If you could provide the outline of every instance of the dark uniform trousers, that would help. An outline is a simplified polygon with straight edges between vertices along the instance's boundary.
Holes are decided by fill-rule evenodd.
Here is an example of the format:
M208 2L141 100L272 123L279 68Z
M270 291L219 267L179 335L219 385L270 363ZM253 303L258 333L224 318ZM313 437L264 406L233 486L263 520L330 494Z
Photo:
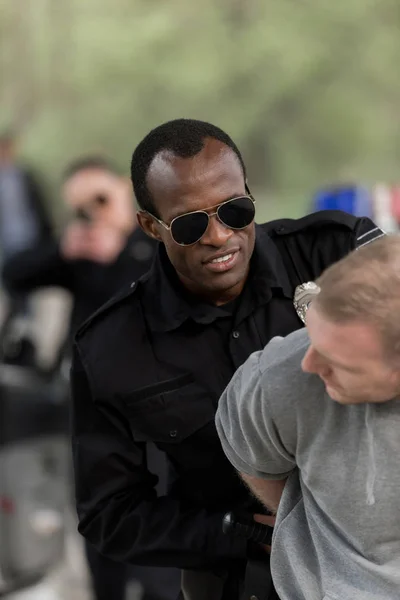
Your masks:
M279 600L278 596L272 584L271 576L269 566L269 557L266 556L265 561L257 560L258 561L249 560L247 564L245 582L236 581L232 582L227 581L227 578L219 577L208 572L182 571L182 591L184 600L230 600L234 599L247 600Z
M267 555L258 567L249 560L246 581L239 583L250 555L247 540L223 535L222 520L226 511L262 512L264 508L251 497L223 453L214 424L219 398L234 373L253 352L260 350L275 336L284 336L304 326L293 307L293 295L297 284L316 279L324 269L344 256L350 251L382 234L369 219L359 219L343 213L326 211L297 220L283 220L256 226L256 242L247 282L241 295L233 303L219 307L186 296L162 245L151 271L95 314L80 330L76 338L71 376L73 401L73 445L79 530L102 553L115 560L133 564L175 567L183 570L182 589L187 600L236 600L240 598L268 600L269 568ZM153 442L167 457L173 471L167 494L160 498L155 491L157 480L144 463L139 445L143 442ZM226 578L215 576L225 572Z

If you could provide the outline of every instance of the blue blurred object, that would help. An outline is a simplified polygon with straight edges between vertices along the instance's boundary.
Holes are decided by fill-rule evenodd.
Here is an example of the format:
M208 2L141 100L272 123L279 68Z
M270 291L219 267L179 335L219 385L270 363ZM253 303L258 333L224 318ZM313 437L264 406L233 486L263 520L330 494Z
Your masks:
M326 188L317 192L314 196L312 203L312 212L324 210L340 210L358 216L373 217L373 205L372 196L367 188L360 186L338 186L336 187Z

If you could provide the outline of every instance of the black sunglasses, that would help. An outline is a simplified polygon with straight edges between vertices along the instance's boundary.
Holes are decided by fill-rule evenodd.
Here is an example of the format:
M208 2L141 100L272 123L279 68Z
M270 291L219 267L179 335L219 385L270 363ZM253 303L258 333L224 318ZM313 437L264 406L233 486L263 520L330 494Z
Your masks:
M255 201L250 194L228 200L212 208L217 208L214 212L209 213L204 210L195 211L183 214L176 217L171 221L170 226L150 213L153 218L170 232L172 238L178 245L185 246L189 246L198 242L206 232L208 227L210 218L215 215L221 223L231 229L238 230L244 229L253 222L255 215Z

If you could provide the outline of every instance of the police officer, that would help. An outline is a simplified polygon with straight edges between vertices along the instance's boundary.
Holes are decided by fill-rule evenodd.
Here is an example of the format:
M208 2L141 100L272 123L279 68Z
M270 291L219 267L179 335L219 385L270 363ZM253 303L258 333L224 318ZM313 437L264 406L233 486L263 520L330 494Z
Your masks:
M141 226L148 236L161 242L152 270L103 308L82 327L76 338L71 376L73 395L73 447L80 532L106 555L123 562L181 567L184 597L191 600L233 600L241 595L246 562L258 557L260 549L245 540L224 535L220 522L227 511L239 509L255 515L263 509L251 498L224 457L214 426L214 416L219 398L237 368L255 351L261 349L273 336L283 336L303 326L292 303L296 285L314 279L322 270L362 243L367 243L383 233L369 220L337 212L318 213L299 220L282 220L255 226L255 201L247 188L245 167L239 150L227 134L211 124L193 120L179 119L157 127L146 136L133 153L131 173L135 194L141 210L137 215ZM146 465L138 443L151 440L167 455L172 470L168 494L159 498L153 489L157 481ZM246 590L247 598L257 593L250 586L260 583L254 580ZM268 554L263 554L263 564L268 566Z

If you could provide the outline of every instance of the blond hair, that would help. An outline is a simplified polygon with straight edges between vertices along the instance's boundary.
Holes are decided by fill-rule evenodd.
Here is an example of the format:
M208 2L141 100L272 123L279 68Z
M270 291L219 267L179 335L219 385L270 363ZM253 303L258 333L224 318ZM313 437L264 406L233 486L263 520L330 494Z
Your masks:
M377 327L381 335L385 351L391 357L400 355L400 235L388 235L354 251L327 269L316 281L321 290L312 302L316 308L332 322L343 323L351 321L360 321L370 323Z

